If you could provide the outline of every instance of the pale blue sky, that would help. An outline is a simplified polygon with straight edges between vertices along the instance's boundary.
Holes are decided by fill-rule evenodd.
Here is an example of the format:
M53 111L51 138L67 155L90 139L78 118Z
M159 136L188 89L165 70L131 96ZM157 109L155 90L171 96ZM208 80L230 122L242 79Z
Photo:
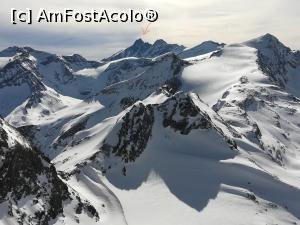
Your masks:
M144 24L71 24L47 24L21 25L13 26L10 22L10 8L24 9L31 8L35 11L42 7L51 10L62 10L66 8L72 8L82 10L96 8L104 8L121 10L130 8L140 10L152 8L158 11L160 20L150 25L150 31L144 39L150 42L162 38L169 42L183 44L190 47L206 40L213 40L228 43L240 42L268 33L276 35L280 40L293 49L300 49L300 33L299 29L300 19L300 0L203 0L199 1L191 0L153 0L149 1L143 0L63 0L42 1L38 0L1 0L0 17L0 48L16 45L24 45L61 54L70 54L76 52L90 58L100 59L113 53L129 45L136 39L141 37L141 28Z

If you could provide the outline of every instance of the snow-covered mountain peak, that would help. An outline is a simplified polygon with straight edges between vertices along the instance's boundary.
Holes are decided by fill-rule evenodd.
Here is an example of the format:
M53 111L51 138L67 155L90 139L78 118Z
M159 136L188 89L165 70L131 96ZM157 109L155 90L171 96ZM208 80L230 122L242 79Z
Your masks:
M288 86L292 84L290 81L293 80L298 83L299 78L291 74L291 70L299 70L299 60L296 55L291 49L287 47L282 43L274 36L270 34L267 34L262 36L243 43L248 46L257 49L258 59L258 63L261 69L265 74L269 76L273 83L282 87L283 88L288 88Z
M110 57L103 59L103 61L111 61L123 58L130 57L145 57L150 58L158 56L165 53L170 52L178 53L182 51L185 47L181 45L173 44L169 44L163 40L161 39L160 39L156 41L152 44L145 42L141 39L137 39L131 46L121 51L116 53Z
M156 40L153 44L153 45L157 45L160 46L168 44L167 42L162 39L160 39Z
M263 53L267 51L276 51L283 55L288 54L291 50L278 40L278 38L268 33L264 35L254 39L250 40L244 43L248 46L256 48Z
M269 33L267 33L257 38L253 39L254 40L256 39L257 41L268 42L277 42L278 44L279 40L276 36L275 36Z
M49 56L53 56L54 54L49 53L34 49L30 47L26 46L12 46L14 47L9 47L5 49L0 52L0 57L13 57L18 55L22 55L25 57L30 57L28 56L39 58L41 59Z
M9 47L5 49L0 52L0 57L12 57L16 55L17 53L21 53L28 52L29 49L26 49L29 47L25 47L13 46L14 47Z
M133 46L143 45L144 44L150 44L146 42L142 39L140 38L136 40L135 39Z
M86 61L86 59L82 56L78 54L74 54L72 55L62 56L63 58L67 60L72 62L73 61L78 61L76 62L81 61Z

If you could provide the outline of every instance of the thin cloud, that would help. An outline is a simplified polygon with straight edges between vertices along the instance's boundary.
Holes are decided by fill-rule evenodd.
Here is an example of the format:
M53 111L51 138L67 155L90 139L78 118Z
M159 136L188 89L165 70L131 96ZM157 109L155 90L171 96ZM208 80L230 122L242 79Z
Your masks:
M97 8L106 8L120 10L126 10L130 8L142 10L152 8L158 11L160 20L150 25L150 31L145 38L147 42L152 42L160 38L172 43L177 43L192 46L206 40L213 40L228 43L240 42L250 39L268 32L276 35L287 45L294 49L300 49L298 26L300 22L299 12L300 4L299 0L227 0L203 0L199 1L189 0L182 1L176 0L154 0L150 1L142 0L105 0L101 1L93 0L82 1L78 0L70 0L64 1L56 0L38 3L34 0L2 0L0 11L0 47L4 48L13 45L28 45L60 53L66 53L79 52L90 58L101 59L131 44L136 39L141 37L141 28L146 24L124 24L120 23L116 24L35 24L31 26L24 26L20 25L14 26L10 24L10 8L23 9L27 7L37 10L41 7L54 10L62 10L67 7L82 10Z

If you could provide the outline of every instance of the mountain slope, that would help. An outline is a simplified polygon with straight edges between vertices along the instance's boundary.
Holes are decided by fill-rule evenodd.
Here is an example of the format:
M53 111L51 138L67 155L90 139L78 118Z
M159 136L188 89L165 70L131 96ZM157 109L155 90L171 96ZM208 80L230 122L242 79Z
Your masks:
M248 46L256 48L258 51L258 60L260 67L264 72L266 74L268 74L273 83L285 88L295 96L300 97L299 86L300 82L299 73L299 64L300 62L299 57L299 53L294 52L283 44L274 36L270 34L267 34L256 39L251 40L244 43Z
M192 94L196 93L201 99L216 111L222 119L218 125L233 129L239 136L233 137L237 145L239 152L230 156L230 152L222 154L225 149L222 143L222 150L212 145L219 139L210 137L207 133L190 134L186 137L179 134L181 132L164 131L162 119L154 118L154 125L138 126L139 121L151 121L152 114L147 105L134 110L132 115L124 117L123 122L130 121L128 125L117 126L120 131L114 131L106 140L113 144L105 145L104 155L109 150L117 156L108 161L102 156L97 157L90 166L93 169L103 170L106 184L115 192L120 199L129 223L134 224L153 224L157 223L168 224L181 224L187 221L191 224L197 224L204 220L210 224L219 224L221 217L224 224L244 224L275 223L282 224L299 223L299 210L296 199L299 191L299 180L296 174L299 169L299 128L298 119L299 103L297 98L290 94L270 78L270 74L264 71L259 63L259 54L263 49L253 48L243 44L228 45L223 49L210 57L186 67L180 77L181 84L180 89ZM140 147L135 150L134 146L140 146L136 139L129 139L136 135L149 133L149 126L153 128L146 148L139 154ZM175 127L185 127L186 122L180 121L180 117L176 116L180 123L171 120ZM150 220L145 221L149 211L153 211L159 205L159 209ZM159 105L162 98L152 96L144 101L149 102L151 98ZM141 155L132 163L130 159L133 155L131 151ZM137 206L142 216L137 218L134 210ZM236 214L231 219L229 209L237 210ZM272 74L272 76L286 76L282 74ZM181 112L176 108L175 113ZM167 215L181 215L171 217ZM215 114L210 111L210 116ZM147 196L144 201L140 201Z
M179 57L184 59L206 54L210 52L216 51L222 48L226 44L222 44L211 41L208 41L204 42L199 45L195 46L191 48L187 48L183 50L183 51L178 54Z
M269 34L243 43L226 45L210 42L205 42L193 48L176 52L161 40L152 45L139 40L130 48L114 56L120 59L97 65L85 65L81 67L83 59L76 55L70 58L61 57L47 64L42 71L30 54L25 57L30 67L28 74L35 77L44 89L38 91L41 100L29 107L25 107L31 98L9 112L5 119L15 126L50 159L65 184L83 199L87 200L97 211L100 218L98 222L106 224L161 224L165 225L198 224L235 224L298 224L300 217L300 190L299 169L300 146L299 137L300 101L298 97L300 62L299 52L291 50L273 36ZM4 67L12 61L11 55L5 54L1 61ZM56 79L53 71L58 71L60 79L52 81L45 77ZM66 70L56 70L62 62ZM70 62L75 63L73 67L69 66Z
M0 91L4 92L2 96L7 93L22 91L23 101L29 96L41 90L46 90L45 86L53 89L57 92L61 94L73 97L82 97L78 88L73 91L77 78L74 73L83 69L90 69L98 67L102 65L101 63L86 60L79 55L67 56L61 56L32 49L28 47L10 47L0 52L0 59L5 62L0 68L0 77L1 81ZM9 107L8 111L12 109ZM20 101L16 102L20 104ZM73 84L73 86L69 86ZM4 115L8 112L4 113Z
M36 149L32 148L30 144L20 134L1 119L0 122L0 166L1 170L0 175L0 183L1 187L0 196L0 213L1 224L73 224L84 223L99 224L102 211L96 210L87 200L83 200L80 195L66 185L58 176L55 167L48 162Z

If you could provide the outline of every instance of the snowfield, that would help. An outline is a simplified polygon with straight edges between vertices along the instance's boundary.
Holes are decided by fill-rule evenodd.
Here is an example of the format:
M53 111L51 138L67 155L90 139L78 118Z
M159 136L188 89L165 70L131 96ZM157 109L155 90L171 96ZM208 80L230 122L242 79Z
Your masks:
M262 83L267 82L268 78L260 72L256 64L257 56L257 50L243 45L227 45L217 53L222 55L219 57L213 57L193 64L185 69L182 75L182 79L185 85L184 84L185 91L191 91L201 96L201 99L211 106L217 102L217 100L221 98L228 88L235 84L239 83L239 79L244 76L247 76L251 82L258 82Z
M9 57L1 57L0 60L0 68L3 68L7 63L8 65L8 62L12 59Z
M285 46L274 36L267 34L261 37L242 43L225 45L209 41L188 49L179 45L169 44L161 40L151 44L138 40L131 46L98 63L89 61L78 55L62 56L42 52L29 48L9 48L0 53L0 112L6 120L1 126L10 136L0 135L0 169L10 159L7 155L7 148L13 149L14 136L27 148L37 147L38 153L50 159L51 164L42 161L49 167L53 164L58 174L47 176L48 170L44 171L45 177L40 179L52 184L51 176L62 186L66 185L67 191L62 188L62 196L72 196L64 201L59 212L45 224L56 224L163 225L202 224L223 225L300 224L300 101L299 97L300 67L300 53ZM0 193L0 215L0 224L17 224L22 217L18 210L26 213L25 218L32 218L32 223L27 219L23 224L38 224L35 212L45 206L31 204L36 195L24 195L14 203L14 210L7 212L11 203L10 194ZM6 175L0 178L0 184L6 187ZM6 148L2 139L10 143ZM44 203L48 206L47 198L43 198ZM7 95L14 101L7 101ZM53 193L51 188L45 192ZM21 172L25 168L17 167Z

